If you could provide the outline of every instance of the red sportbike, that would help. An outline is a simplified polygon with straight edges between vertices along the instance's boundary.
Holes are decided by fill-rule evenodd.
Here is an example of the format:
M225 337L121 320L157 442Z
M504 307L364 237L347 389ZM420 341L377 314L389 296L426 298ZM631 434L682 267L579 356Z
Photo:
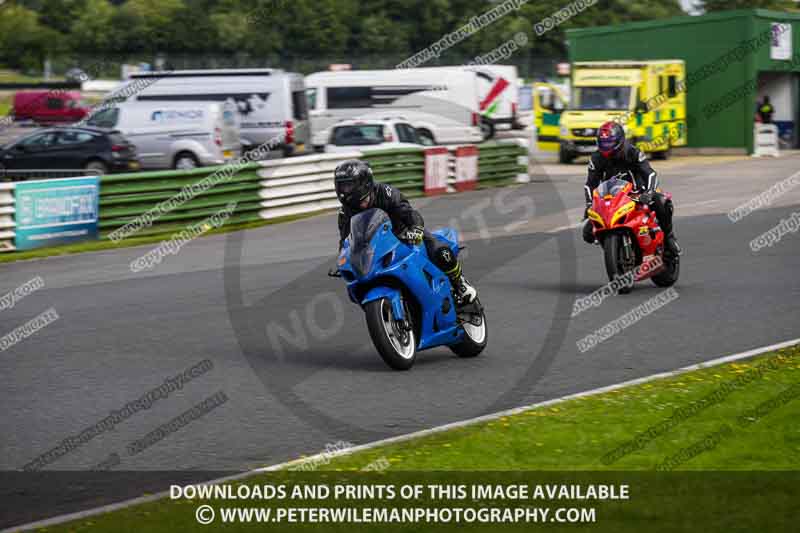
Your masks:
M604 252L605 264L609 280L620 285L619 293L628 293L632 288L634 282L650 278L658 287L668 287L677 282L679 275L680 257L672 254L664 254L665 244L665 235L659 226L655 212L647 206L638 202L639 195L633 191L633 183L615 177L601 183L593 193L592 206L588 211L588 218L592 221L595 239L602 245Z

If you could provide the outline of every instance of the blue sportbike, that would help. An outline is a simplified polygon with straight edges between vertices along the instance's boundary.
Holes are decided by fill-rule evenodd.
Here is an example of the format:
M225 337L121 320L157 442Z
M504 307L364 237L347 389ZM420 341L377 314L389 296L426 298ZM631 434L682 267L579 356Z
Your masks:
M352 217L350 236L345 240L338 262L338 272L332 275L345 279L350 299L364 309L368 329L374 345L386 363L393 369L407 370L413 365L418 351L440 346L448 346L459 357L474 357L481 353L487 344L487 327L483 308L478 300L457 307L449 278L430 261L424 245L408 245L394 235L388 214L379 209L369 209ZM459 248L455 230L447 228L433 233L445 242L456 255Z

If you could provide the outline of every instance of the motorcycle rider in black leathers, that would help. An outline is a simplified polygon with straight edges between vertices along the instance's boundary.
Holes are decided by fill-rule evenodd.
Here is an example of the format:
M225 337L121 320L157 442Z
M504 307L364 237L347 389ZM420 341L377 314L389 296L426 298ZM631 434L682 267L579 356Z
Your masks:
M424 243L429 259L449 277L454 288L457 303L461 305L473 302L477 295L476 289L468 283L462 273L461 262L446 244L424 228L424 221L420 213L414 209L400 191L391 185L374 182L372 169L366 162L354 159L345 161L338 165L334 172L334 180L337 197L342 205L338 215L338 224L340 236L339 251L350 232L350 220L353 215L371 208L377 208L386 212L391 220L394 234L401 240L410 244Z
M639 202L649 206L655 213L660 226L665 236L665 252L679 255L681 251L674 234L672 221L673 205L664 195L657 191L658 181L657 175L648 162L645 154L625 139L624 130L620 124L609 120L600 127L597 138L598 150L592 154L588 167L588 177L584 188L587 211L592 205L592 193L603 181L616 177L633 183L635 191L640 193ZM584 211L583 239L588 243L594 243L593 227Z

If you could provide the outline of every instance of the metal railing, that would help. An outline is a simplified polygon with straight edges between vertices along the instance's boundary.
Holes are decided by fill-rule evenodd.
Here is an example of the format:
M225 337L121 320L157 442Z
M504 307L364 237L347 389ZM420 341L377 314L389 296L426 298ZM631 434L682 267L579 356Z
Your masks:
M100 175L99 222L100 238L124 238L135 235L161 234L178 231L193 223L201 221L233 202L235 207L225 223L235 224L324 211L338 207L333 181L333 170L342 161L353 158L365 159L370 163L377 181L392 184L409 197L425 195L426 151L419 148L311 155L181 171L163 171ZM495 143L467 147L466 151L453 149L444 168L444 181L450 191L463 190L481 186L507 185L519 181L520 174L527 174L526 162L527 150L516 143ZM0 251L14 250L15 206L14 183L0 183ZM84 171L20 171L26 173L26 179L50 179L94 175Z

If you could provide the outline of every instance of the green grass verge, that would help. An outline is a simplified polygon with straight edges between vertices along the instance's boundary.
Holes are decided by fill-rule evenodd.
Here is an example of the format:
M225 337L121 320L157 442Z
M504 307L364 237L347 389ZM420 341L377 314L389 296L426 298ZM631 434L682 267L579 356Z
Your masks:
M334 460L323 468L343 471L358 470L382 457L388 459L392 469L419 471L435 470L652 470L682 450L725 427L732 429L713 448L681 464L678 469L700 470L800 470L800 426L797 422L800 411L800 345L749 360L690 372L674 377L570 401L414 440L383 447ZM792 387L799 398L776 409L752 424L741 425L739 417ZM633 441L652 427L658 428L642 448L606 464L602 459L622 445ZM778 367L745 385L735 387L729 394L719 393L720 388L751 372L770 361ZM691 409L703 405L694 416L674 415L679 408ZM713 401L706 400L714 392Z
M780 477L778 470L798 470L800 466L800 428L797 423L800 400L800 347L796 346L751 359L687 373L674 377L526 411L514 415L329 460L312 474L292 472L263 474L246 479L246 485L325 483L472 482L486 483L537 482L633 482L638 490L635 503L603 503L601 519L591 531L781 531L792 513L782 513L777 509L797 507L792 491L799 477ZM154 502L50 528L46 531L143 531L160 532L201 529L193 519L199 500L179 499ZM282 525L277 529L261 524L225 524L224 531L263 529L274 531L408 531L465 529L454 525L420 529L418 525ZM677 467L684 472L648 473L666 459L720 431L723 426L730 429L726 436ZM605 454L673 417L676 423L612 465L603 464ZM282 505L274 502L205 500L215 506L274 507ZM481 531L530 531L530 524L482 529ZM375 463L390 465L382 473L356 473ZM575 531L576 525L550 524L548 530ZM403 507L403 501L383 505ZM735 472L712 472L708 470L739 470ZM746 470L773 470L755 474ZM223 528L216 524L202 530ZM369 501L357 505L381 504Z
M6 263L18 261L89 252L113 250L155 243L170 238L172 233L161 233L128 238L116 243L108 239L88 241L72 244L14 252L0 253L0 263ZM324 213L318 212L281 217L273 219L226 225L206 232L200 238L212 235L257 228L268 225L293 221ZM176 228L176 232L181 230Z

